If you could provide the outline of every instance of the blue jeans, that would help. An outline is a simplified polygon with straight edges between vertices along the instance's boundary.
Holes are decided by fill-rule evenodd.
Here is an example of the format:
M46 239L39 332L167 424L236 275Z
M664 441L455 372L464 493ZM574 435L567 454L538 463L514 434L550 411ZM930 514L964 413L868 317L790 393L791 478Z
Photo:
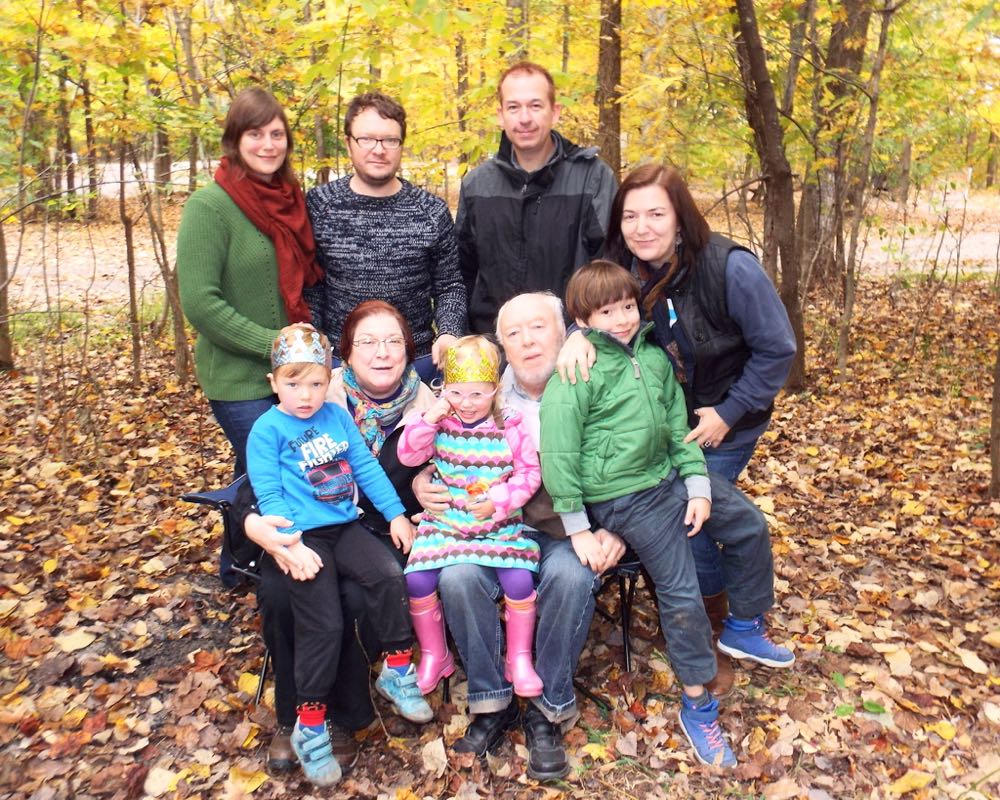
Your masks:
M258 400L232 401L209 400L212 412L232 447L235 456L234 479L246 473L246 445L251 428L256 420L276 403L277 398L273 395Z
M533 536L540 546L541 556L537 587L538 619L536 629L536 653L535 668L544 684L543 695L533 701L554 724L575 715L576 700L572 683L579 657L586 640L594 610L594 593L599 587L598 575L580 563L568 539L555 539L537 532ZM499 711L509 706L513 689L503 676L503 632L497 602L502 593L494 571L475 565L454 565L442 569L439 589L448 625L462 659L469 682L468 697L470 711L475 714Z
M655 585L661 624L672 666L680 682L686 685L704 684L714 677L716 669L711 630L703 605L684 523L688 500L684 481L674 479L646 490L590 505L592 519L606 529L615 531L631 545L648 571ZM712 540L722 545L723 568L732 614L740 618L751 618L768 610L773 603L773 569L768 528L762 514L745 495L719 476L710 474L713 501L711 517L702 528Z
M213 414L231 445L235 455L234 479L246 473L246 445L251 428L256 420L276 403L277 397L273 395L263 399L243 401L230 401L208 400ZM232 560L223 550L220 554L220 566L219 573L222 583L229 588L235 587L240 582L240 576L232 570Z
M726 590L718 547L703 531L689 540L695 563L701 594L705 596L716 595ZM751 442L733 446L723 445L717 448L708 448L704 450L708 470L719 475L734 484L754 453L757 440Z

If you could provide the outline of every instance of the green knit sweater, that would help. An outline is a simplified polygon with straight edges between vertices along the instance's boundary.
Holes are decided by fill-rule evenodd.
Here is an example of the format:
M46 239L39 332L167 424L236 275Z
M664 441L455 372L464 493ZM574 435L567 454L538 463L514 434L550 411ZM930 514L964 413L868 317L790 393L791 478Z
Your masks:
M194 354L197 377L206 396L211 400L234 401L261 399L273 393L265 376L270 370L270 351L274 339L288 322L279 288L277 259L271 239L259 231L217 183L194 192L185 205L177 242L177 269L182 307L187 318L199 334Z

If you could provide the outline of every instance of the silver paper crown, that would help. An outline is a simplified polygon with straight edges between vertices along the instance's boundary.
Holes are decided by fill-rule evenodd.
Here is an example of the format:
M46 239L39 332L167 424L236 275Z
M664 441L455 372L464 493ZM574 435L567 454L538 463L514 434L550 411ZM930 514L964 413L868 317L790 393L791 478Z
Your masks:
M330 367L330 356L322 341L318 332L300 328L296 328L288 333L284 333L277 338L272 349L271 360L272 370L287 364L298 363L313 363Z

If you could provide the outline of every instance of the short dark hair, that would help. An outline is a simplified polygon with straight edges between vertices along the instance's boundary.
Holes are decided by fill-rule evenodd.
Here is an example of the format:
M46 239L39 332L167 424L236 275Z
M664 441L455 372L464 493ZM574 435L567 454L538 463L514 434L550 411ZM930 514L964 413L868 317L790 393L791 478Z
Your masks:
M353 98L348 105L345 117L344 128L346 136L352 136L352 126L355 119L362 112L370 108L374 109L382 118L396 121L400 127L400 138L405 142L407 126L405 109L394 99L380 92L370 91L359 95Z
M248 170L239 152L240 140L247 131L265 126L276 118L280 119L285 130L287 145L286 155L283 163L276 173L284 182L295 183L296 181L290 162L293 146L291 131L284 110L272 93L259 87L251 87L243 90L234 98L224 121L221 142L223 152L229 159L232 165L245 174Z
M503 105L502 85L506 78L515 73L539 74L544 77L548 85L548 91L550 104L554 106L556 102L556 92L554 80L550 72L542 66L534 62L524 60L516 63L508 67L501 75L497 85L497 94L498 102Z
M619 187L611 205L609 225L604 250L605 257L623 266L630 267L633 255L627 248L621 229L622 216L625 199L630 191L652 185L657 185L664 189L677 218L678 230L683 240L679 268L694 268L698 255L708 243L711 229L696 204L686 183L678 171L672 167L654 163L649 163L638 167L628 174Z
M566 290L566 308L572 318L586 322L594 312L607 305L630 298L638 302L641 291L639 280L623 267L610 261L601 259L593 261L577 270L569 280Z
M399 324L405 343L407 363L412 363L416 357L416 349L411 329L404 315L392 304L379 300L367 300L356 305L348 314L343 324L340 341L340 350L339 355L343 362L349 361L353 348L353 343L357 329L361 322L370 317L383 314L393 317Z

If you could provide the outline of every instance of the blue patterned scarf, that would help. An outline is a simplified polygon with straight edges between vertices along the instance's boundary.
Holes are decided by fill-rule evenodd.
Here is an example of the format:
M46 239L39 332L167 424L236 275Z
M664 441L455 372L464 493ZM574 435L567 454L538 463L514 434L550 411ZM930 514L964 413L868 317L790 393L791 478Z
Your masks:
M400 420L406 407L417 395L420 385L420 379L413 364L408 364L404 371L399 392L390 399L383 401L370 398L359 386L353 369L345 364L343 371L343 379L346 393L354 412L354 420L367 445L374 456L378 456L384 443L387 429L391 431Z

